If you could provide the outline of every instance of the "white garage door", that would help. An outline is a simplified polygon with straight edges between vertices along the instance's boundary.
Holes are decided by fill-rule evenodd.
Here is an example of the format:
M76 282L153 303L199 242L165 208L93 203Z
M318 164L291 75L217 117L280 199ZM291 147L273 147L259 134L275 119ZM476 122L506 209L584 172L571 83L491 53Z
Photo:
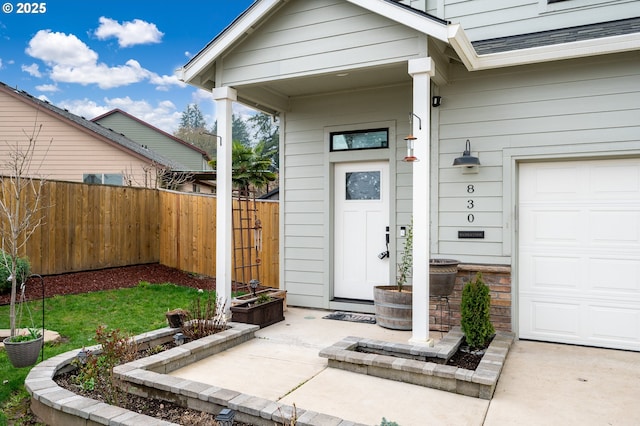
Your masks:
M519 171L519 255L518 282L519 334L521 338L624 349L640 350L640 158L609 160L520 164Z

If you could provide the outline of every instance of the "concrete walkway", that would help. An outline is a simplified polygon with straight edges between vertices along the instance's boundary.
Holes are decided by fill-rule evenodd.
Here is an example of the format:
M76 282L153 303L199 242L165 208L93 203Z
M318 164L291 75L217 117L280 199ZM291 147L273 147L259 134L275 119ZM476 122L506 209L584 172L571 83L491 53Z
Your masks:
M392 331L373 325L321 319L329 312L289 307L284 321L259 331L256 339L174 372L171 375L227 388L370 425L379 425L383 417L402 426L443 425L564 425L568 424L597 425L640 425L640 405L636 402L640 391L640 353L608 350L545 343L517 341L512 347L492 401L488 401L329 368L326 360L317 356L320 350L348 336L355 336L406 343L412 333ZM438 339L441 333L432 333L433 338Z

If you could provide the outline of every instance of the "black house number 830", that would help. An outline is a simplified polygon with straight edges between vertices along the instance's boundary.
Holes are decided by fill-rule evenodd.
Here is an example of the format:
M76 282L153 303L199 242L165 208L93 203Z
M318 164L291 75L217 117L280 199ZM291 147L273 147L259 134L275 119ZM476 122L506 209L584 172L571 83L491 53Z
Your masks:
M470 210L474 209L475 205L474 200L472 199L468 199L467 202L467 209ZM475 186L471 184L467 186L467 193L472 195L475 191ZM473 223L475 219L474 214L470 213L467 215L467 219L468 223Z

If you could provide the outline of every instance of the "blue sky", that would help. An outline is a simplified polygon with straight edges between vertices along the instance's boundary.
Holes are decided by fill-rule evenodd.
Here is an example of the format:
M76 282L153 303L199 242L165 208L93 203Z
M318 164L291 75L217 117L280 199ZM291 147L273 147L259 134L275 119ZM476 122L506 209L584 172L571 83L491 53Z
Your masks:
M32 3L22 3L2 0L0 15L0 81L84 117L93 118L115 108L119 108L170 133L176 130L182 113L189 103L198 103L209 125L213 124L214 106L207 93L181 83L174 74L176 69L185 64L239 15L252 4L254 0L189 0L185 1L115 0L100 1L60 0Z

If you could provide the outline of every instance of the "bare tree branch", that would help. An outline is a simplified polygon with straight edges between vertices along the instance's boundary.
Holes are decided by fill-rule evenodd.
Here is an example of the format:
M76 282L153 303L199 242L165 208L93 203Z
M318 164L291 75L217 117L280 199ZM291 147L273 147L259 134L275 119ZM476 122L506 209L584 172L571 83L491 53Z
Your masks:
M31 236L44 222L45 216L43 211L49 207L42 204L45 180L40 173L45 158L53 141L51 139L39 162L34 163L38 140L43 124L37 125L37 116L33 127L29 133L23 129L25 141L5 142L8 147L9 154L7 159L1 164L0 187L0 229L1 247L3 251L1 262L11 271L11 291L10 320L11 336L15 336L16 328L16 313L15 309L18 279L17 268L19 256Z

